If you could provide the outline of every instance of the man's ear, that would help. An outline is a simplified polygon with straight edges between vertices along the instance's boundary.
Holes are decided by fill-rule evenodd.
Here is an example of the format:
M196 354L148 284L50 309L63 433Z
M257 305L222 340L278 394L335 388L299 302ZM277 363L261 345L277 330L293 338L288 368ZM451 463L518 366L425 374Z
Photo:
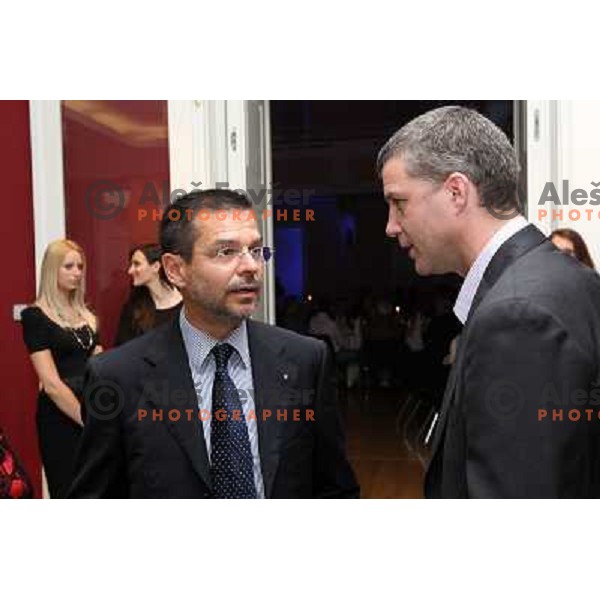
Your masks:
M468 206L469 200L471 196L473 185L467 176L459 172L452 172L447 178L444 184L445 190L451 195L451 199L457 214L463 212Z
M186 279L185 274L185 263L180 255L169 253L164 253L161 258L163 267L170 282L178 288L185 287L185 283Z

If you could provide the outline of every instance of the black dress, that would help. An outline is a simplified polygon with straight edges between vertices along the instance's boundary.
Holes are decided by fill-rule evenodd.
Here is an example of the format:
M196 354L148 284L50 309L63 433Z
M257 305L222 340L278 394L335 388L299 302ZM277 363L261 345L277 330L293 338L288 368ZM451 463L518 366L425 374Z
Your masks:
M80 400L83 378L87 361L99 343L99 336L88 327L84 327L73 330L63 328L51 319L38 307L33 306L22 310L21 317L24 340L30 354L46 349L50 351L60 377L73 391ZM39 392L36 418L40 451L51 498L60 498L65 494L71 482L73 461L82 428L59 409L54 402L43 390ZM90 342L90 335L92 340L90 347L86 349Z
M147 332L135 323L134 316L134 310L132 301L127 301L123 307L120 318L114 345L119 346L130 340ZM174 306L164 309L160 309L154 308L153 328L160 326L178 316L184 303L180 302Z

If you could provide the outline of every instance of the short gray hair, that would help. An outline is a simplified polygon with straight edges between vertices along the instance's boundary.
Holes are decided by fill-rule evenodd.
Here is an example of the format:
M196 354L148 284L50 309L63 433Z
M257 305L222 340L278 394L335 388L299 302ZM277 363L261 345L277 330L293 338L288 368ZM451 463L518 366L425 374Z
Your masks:
M453 172L460 172L467 176L477 188L482 205L495 210L521 209L518 198L518 166L515 152L504 132L489 120L476 111L465 107L455 106L445 106L425 113L412 120L395 133L380 150L377 160L377 172L380 177L384 166L390 159L402 157L407 173L412 177L423 179L440 184Z

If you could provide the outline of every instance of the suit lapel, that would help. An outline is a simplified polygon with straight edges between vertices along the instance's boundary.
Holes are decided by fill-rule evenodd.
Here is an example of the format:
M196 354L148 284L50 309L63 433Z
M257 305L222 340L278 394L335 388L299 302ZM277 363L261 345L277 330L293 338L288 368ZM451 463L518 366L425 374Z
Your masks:
M167 426L188 457L195 471L210 489L211 485L209 463L201 422L196 418L198 405L187 356L179 327L178 319L174 319L172 324L165 328L162 336L143 358L155 369L152 376L161 389L167 384L167 393L154 394L147 400L163 411L163 424ZM272 497L274 480L278 467L282 437L276 416L278 410L286 407L284 399L290 397L290 388L296 384L296 366L285 359L285 349L276 335L270 335L270 328L261 323L248 320L248 339L253 374L254 400L257 419L260 458L266 497ZM182 418L176 421L167 418L168 411L175 408L181 410ZM190 420L184 417L186 409L193 409L194 418ZM272 410L271 418L263 418L263 410Z
M284 357L285 351L277 336L271 335L268 327L263 324L248 320L248 336L252 367L254 390L254 399L257 417L259 444L259 451L266 498L272 497L273 485L279 462L281 440L280 431L276 416L277 409L283 408L285 403L281 400L286 397L286 388L295 382L288 372L293 370L293 364L287 369ZM268 418L263 418L263 410L272 410L272 416Z
M451 403L454 396L458 378L458 374L461 368L463 354L461 345L459 340L454 362L450 371L444 393L443 399L438 417L438 421L436 425L432 441L431 458L432 462L440 444L445 426ZM464 329L460 336L464 335Z
M524 254L548 240L534 225L528 225L510 238L499 248L487 267L472 303L470 310L459 341L455 361L449 375L432 443L430 466L440 446L448 416L458 381L458 375L461 371L464 353L462 341L466 339L472 316L487 294L497 282L508 267Z
M483 299L500 278L506 269L520 257L534 248L545 242L549 243L544 235L534 225L528 225L510 238L501 246L495 254L487 267L472 303L467 320L468 323L472 315Z
M144 358L155 370L153 375L162 393L152 395L148 400L163 411L163 422L180 445L189 459L194 469L210 490L211 485L208 456L204 439L202 423L198 418L198 402L192 378L187 355L179 327L179 321L176 317L172 323L164 328L164 336L147 353ZM182 418L175 420L167 418L168 410L179 409ZM188 419L184 410L193 409L193 418Z

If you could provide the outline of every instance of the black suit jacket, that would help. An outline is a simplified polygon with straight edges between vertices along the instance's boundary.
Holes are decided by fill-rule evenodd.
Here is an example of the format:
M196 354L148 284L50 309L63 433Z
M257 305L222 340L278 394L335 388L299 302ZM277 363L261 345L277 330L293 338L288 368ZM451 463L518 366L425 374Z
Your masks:
M198 418L198 404L178 319L120 347L90 360L85 384L85 425L76 462L74 481L68 495L72 497L206 498L212 496L208 459L201 422ZM326 348L322 342L275 327L248 320L248 336L252 367L262 472L266 498L358 497L359 489L344 452L343 438ZM178 409L183 418L168 418L168 410ZM287 409L287 420L277 419L277 411ZM314 421L306 420L305 409L314 410ZM271 409L272 417L262 419L263 410ZM294 420L293 409L300 410L300 420Z
M450 374L432 444L432 455L425 482L425 496L438 498L549 497L597 497L600 492L600 418L600 279L597 274L559 251L531 224L513 236L502 245L488 266L476 295L460 339L456 359Z

